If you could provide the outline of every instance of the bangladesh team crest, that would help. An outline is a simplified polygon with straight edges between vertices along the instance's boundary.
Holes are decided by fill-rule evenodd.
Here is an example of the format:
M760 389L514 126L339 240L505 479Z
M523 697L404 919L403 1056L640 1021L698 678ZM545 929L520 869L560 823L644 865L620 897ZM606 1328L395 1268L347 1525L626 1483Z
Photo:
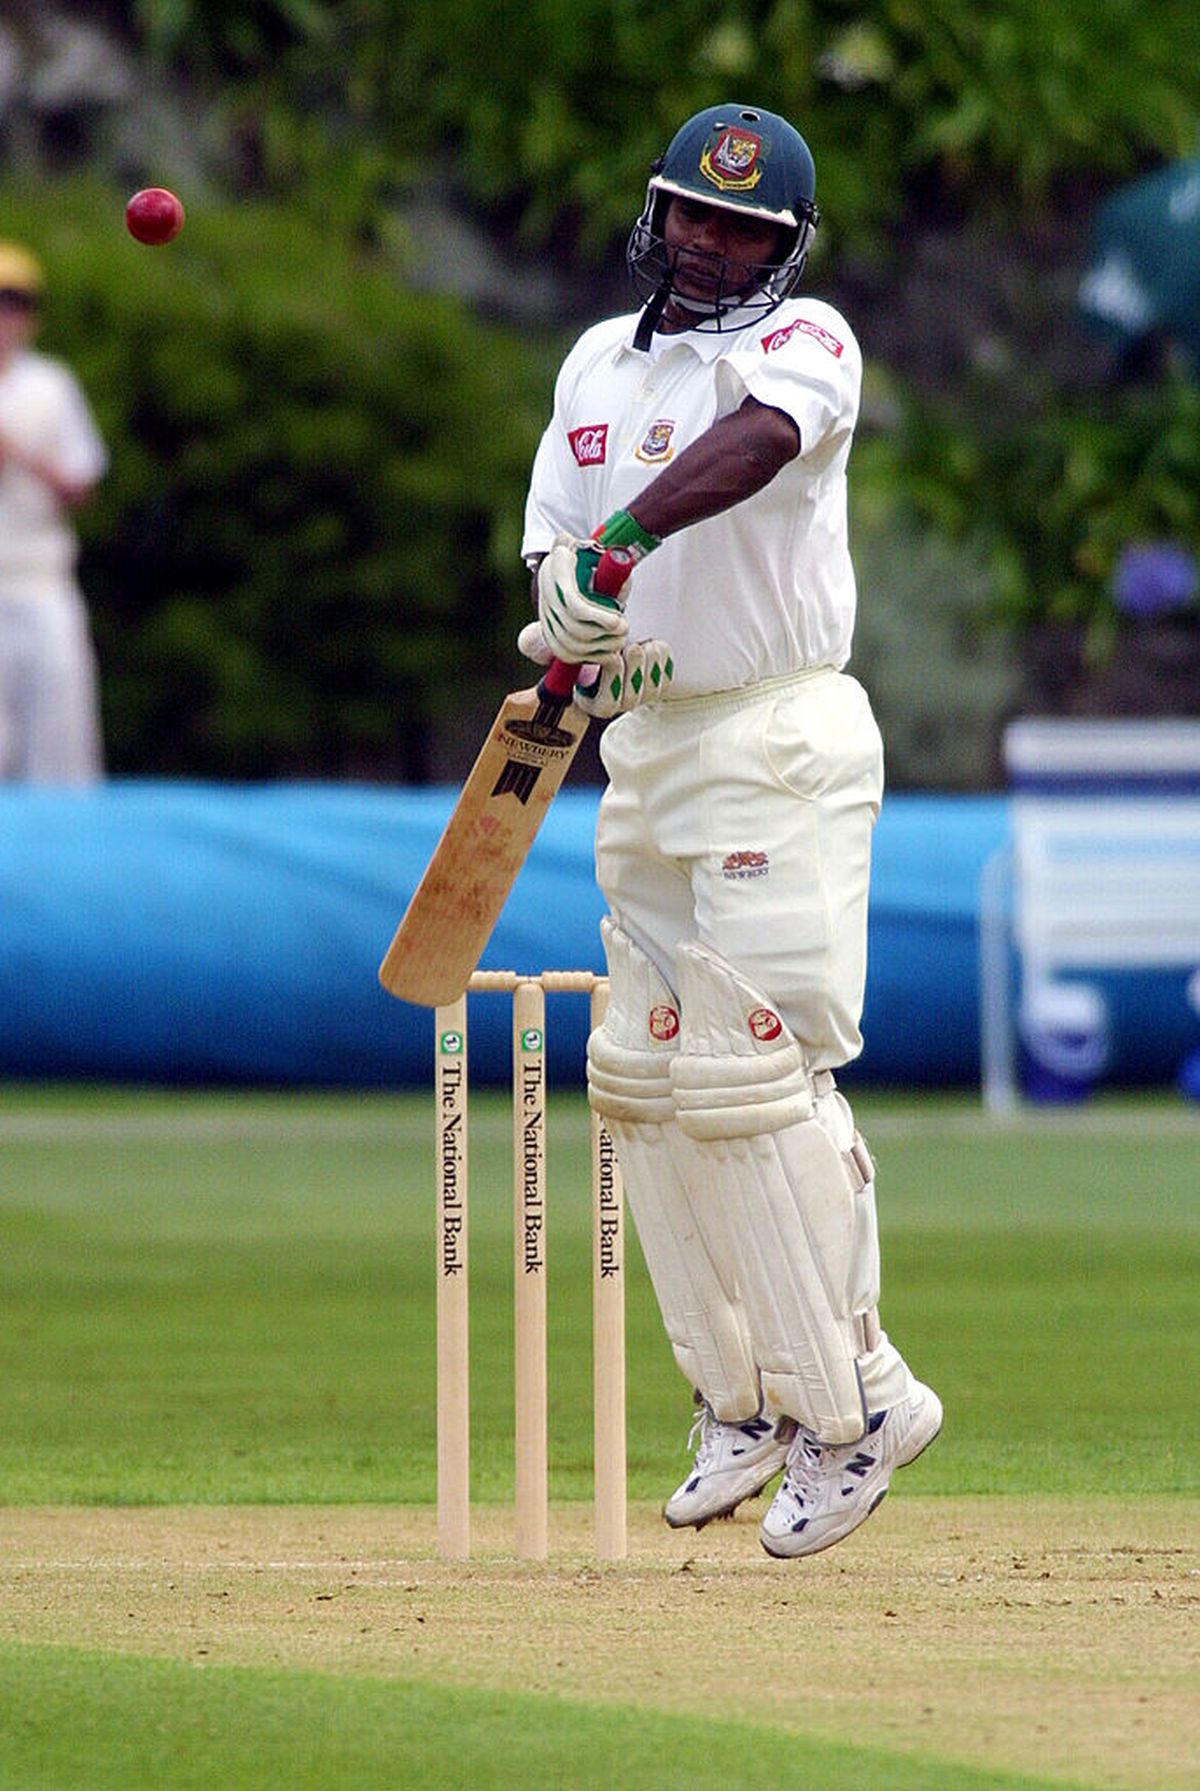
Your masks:
M636 458L647 463L662 463L668 461L673 455L673 437L675 426L674 421L666 419L657 419L650 426L636 451Z
M746 192L757 186L762 177L763 139L756 134L740 127L719 127L701 154L699 164L700 173L722 192Z

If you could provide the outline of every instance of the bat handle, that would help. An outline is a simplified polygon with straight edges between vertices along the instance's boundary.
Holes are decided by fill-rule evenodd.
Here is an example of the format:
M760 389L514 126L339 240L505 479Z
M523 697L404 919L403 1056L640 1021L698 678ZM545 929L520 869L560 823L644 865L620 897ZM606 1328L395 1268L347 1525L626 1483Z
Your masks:
M570 700L573 694L582 666L553 659L549 664L539 684L539 689L542 694L564 704Z

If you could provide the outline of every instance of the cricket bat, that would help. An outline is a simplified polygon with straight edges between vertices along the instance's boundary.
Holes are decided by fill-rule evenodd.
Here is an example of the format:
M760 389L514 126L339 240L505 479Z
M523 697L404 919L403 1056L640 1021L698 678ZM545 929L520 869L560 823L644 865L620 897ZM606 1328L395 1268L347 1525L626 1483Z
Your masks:
M390 994L413 1003L433 1007L453 1002L465 991L554 796L561 786L588 725L588 717L571 702L579 666L553 660L537 686L507 695L380 967L379 980Z

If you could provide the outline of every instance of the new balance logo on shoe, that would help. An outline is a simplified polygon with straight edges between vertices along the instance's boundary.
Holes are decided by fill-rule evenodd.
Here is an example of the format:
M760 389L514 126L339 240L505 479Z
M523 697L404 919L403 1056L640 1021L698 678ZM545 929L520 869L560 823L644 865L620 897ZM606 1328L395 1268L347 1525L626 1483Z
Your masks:
M750 1441L751 1445L757 1445L763 1438L773 1435L774 1425L765 1419L758 1417L737 1427ZM732 1456L739 1456L746 1453L746 1445L734 1444L731 1450Z
M789 1452L784 1478L760 1527L760 1539L767 1553L782 1558L810 1555L834 1544L855 1530L878 1506L886 1494L893 1470L911 1463L936 1438L942 1422L942 1408L935 1392L916 1382L906 1402L873 1415L867 1427L871 1445L824 1445L812 1432L801 1427Z
M744 1500L755 1497L783 1468L789 1444L777 1435L775 1425L761 1413L740 1424L719 1421L706 1401L700 1402L689 1445L699 1443L691 1472L667 1502L663 1514L667 1523L674 1528L693 1526L698 1529L715 1518L727 1516Z

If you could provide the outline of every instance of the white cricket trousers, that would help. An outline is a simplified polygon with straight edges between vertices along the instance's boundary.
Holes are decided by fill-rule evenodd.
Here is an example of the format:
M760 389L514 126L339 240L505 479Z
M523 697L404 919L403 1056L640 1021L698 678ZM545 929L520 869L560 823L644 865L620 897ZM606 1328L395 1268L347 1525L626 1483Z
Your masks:
M771 1000L799 1041L813 1071L836 1069L858 1055L865 981L871 838L884 787L882 743L866 694L855 679L830 667L819 667L742 691L660 702L613 720L601 740L601 756L610 781L600 804L596 843L597 877L614 917L675 987L674 953L681 942L698 939L738 968Z
M13 594L0 587L0 780L83 787L98 781L103 771L96 660L83 598L75 586L56 580Z

